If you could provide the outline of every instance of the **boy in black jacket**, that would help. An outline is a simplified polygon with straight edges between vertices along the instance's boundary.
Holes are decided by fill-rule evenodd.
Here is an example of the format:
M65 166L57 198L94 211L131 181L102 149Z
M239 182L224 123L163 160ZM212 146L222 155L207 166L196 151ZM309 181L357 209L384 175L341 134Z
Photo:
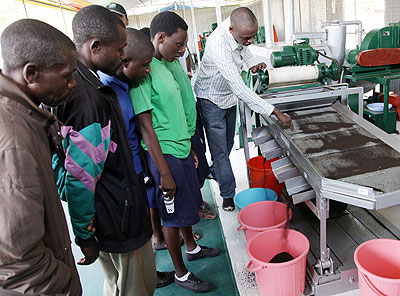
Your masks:
M73 75L78 84L73 91L71 99L57 109L57 116L66 125L61 129L65 138L63 142L66 158L63 165L55 156L53 166L56 172L60 196L68 201L69 210L76 240L85 257L81 259L80 264L92 264L98 257L105 276L104 295L152 295L157 281L154 259L150 239L152 232L142 174L136 174L124 120L115 92L109 87L102 84L95 72L99 70L113 76L122 64L126 42L125 26L120 19L101 6L92 5L81 9L73 18L73 33L78 55L78 69Z

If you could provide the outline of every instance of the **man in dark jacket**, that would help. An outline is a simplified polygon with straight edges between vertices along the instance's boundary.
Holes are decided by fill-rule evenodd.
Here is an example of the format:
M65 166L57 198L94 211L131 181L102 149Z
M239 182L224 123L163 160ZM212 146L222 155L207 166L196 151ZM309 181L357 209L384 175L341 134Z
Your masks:
M65 125L61 130L65 139L63 143L66 156L64 167L56 156L53 163L58 180L58 186L61 197L67 200L76 241L85 256L79 263L90 264L96 260L99 253L100 264L105 275L104 295L152 295L157 281L154 258L150 241L152 232L150 220L148 215L147 200L142 174L136 174L123 115L115 93L111 88L102 84L95 73L99 70L113 76L122 64L126 42L125 26L119 18L102 6L93 5L81 9L73 19L73 33L78 55L78 68L74 75L77 85L72 92L72 97L64 104L57 108L57 115ZM94 217L96 230L94 234L88 228L92 223Z
M76 50L71 40L58 30L40 21L29 19L23 19L12 24L5 29L1 37L2 56L5 68L0 73L0 223L0 296L17 295L83 295L71 248L71 243L65 218L57 192L54 175L51 165L51 150L61 143L58 122L55 116L37 107L41 103L54 108L67 97L76 83L72 75L76 67Z

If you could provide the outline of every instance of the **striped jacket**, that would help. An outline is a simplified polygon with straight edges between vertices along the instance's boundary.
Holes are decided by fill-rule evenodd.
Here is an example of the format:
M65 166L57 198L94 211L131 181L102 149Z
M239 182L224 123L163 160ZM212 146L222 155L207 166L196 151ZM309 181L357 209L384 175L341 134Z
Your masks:
M53 158L53 168L56 172L58 189L61 198L67 201L77 245L87 247L98 243L99 249L106 252L119 253L129 252L144 245L151 236L152 231L147 209L147 199L142 176L136 174L134 167L125 124L118 100L112 88L103 85L95 74L78 61L78 68L74 75L77 85L72 91L72 96L67 102L57 108L57 117L63 122L62 133L64 137L63 146L66 158L63 165L56 154ZM86 229L91 219L95 214L96 220L96 228L95 239L92 233Z

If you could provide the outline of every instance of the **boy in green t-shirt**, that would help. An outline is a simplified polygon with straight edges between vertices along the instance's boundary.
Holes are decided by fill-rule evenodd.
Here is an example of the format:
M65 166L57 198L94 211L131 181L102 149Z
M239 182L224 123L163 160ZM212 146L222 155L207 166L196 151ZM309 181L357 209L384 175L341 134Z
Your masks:
M163 222L165 240L175 268L175 281L177 285L195 292L204 292L211 289L211 285L199 279L187 270L182 258L179 235L180 229L185 242L185 257L188 261L217 256L220 249L198 246L194 241L192 233L192 225L196 224L199 220L198 212L202 199L195 169L195 160L191 152L191 145L190 140L194 126L190 126L185 115L195 111L184 108L195 108L183 104L180 88L173 76L164 63L165 60L172 61L182 55L187 41L187 25L182 18L172 12L167 11L159 14L153 18L150 28L152 41L155 48L155 54L150 66L152 70L146 78L137 86L132 88L130 92L134 109L144 141L142 144L146 152L151 174L155 184L155 202ZM173 200L174 204L174 212L167 213L165 204L169 204ZM159 145L153 145L158 138ZM176 183L176 193L172 188ZM170 171L172 178L168 177Z
M198 164L196 168L196 171L200 187L202 188L206 179L210 172L207 160L205 155L206 149L204 141L204 133L202 137L203 128L199 114L196 107L196 102L189 77L185 72L180 62L177 60L170 62L164 59L164 64L172 74L179 86L185 113L186 120L191 138L191 149L197 156L198 160ZM204 200L199 210L200 217L206 219L213 219L217 217L211 210L209 205Z

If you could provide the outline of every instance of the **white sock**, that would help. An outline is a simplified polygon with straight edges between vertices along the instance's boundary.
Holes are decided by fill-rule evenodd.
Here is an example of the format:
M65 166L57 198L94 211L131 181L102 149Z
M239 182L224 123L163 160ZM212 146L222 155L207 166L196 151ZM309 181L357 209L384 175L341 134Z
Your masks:
M190 275L190 274L189 270L186 274L181 277L178 277L175 273L175 278L179 281L185 281L187 280L189 275Z
M187 251L185 250L186 253L191 254L196 254L201 251L201 248L198 244L197 246L194 250L190 251Z

